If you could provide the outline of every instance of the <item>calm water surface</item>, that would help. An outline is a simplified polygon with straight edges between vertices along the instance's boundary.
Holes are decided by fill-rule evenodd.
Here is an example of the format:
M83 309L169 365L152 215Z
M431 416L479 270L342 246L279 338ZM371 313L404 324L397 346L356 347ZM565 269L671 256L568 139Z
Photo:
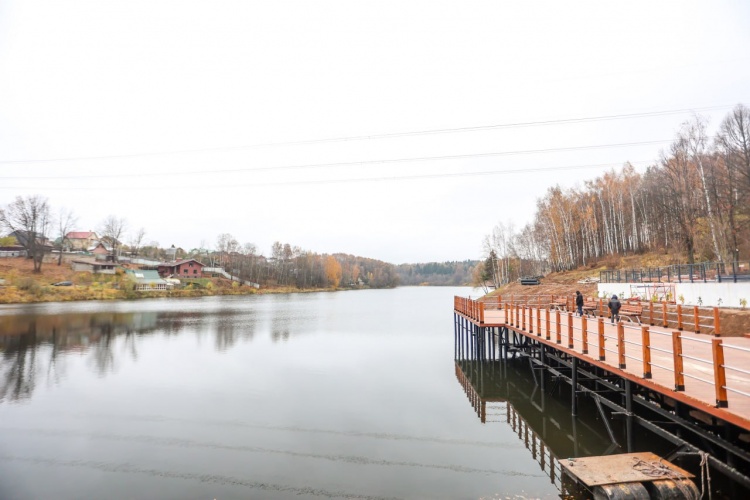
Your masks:
M122 302L0 306L0 499L154 498L197 499L256 498L455 498L558 497L558 489L518 427L507 422L517 409L534 406L533 382L522 376L487 406L486 423L482 423L461 378L476 378L475 366L454 362L452 296L480 295L470 288L406 288L391 290ZM563 407L556 415L553 403L547 409L532 431L552 441L557 427L563 453L602 453L607 440L592 441L586 450L574 450L564 424L571 419Z

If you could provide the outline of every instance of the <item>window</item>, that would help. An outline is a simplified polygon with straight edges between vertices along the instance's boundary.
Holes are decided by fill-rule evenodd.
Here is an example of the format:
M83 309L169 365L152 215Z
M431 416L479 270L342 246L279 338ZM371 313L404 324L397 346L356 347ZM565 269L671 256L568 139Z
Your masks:
M193 274L197 274L197 270L195 268L193 271Z

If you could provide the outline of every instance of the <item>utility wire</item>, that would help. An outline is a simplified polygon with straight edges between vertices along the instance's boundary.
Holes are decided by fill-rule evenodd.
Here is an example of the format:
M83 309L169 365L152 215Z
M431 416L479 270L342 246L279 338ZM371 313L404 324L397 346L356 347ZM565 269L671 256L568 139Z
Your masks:
M510 174L568 170L611 167L613 163L598 163L594 164L542 167L520 168L512 169L468 172L433 174L419 174L403 176L389 176L358 178L298 180L241 184L207 185L203 184L180 187L181 191L192 189L206 190L224 188L249 188L298 185L354 183L363 182L377 182L411 180L470 177L477 176L504 175ZM96 191L109 190L133 190L131 186L108 185L99 187L88 186L56 187L43 188L47 190L82 190L87 191L92 190ZM31 187L15 186L0 186L0 190L21 189L37 189L38 186ZM137 190L164 190L163 186L139 186ZM634 165L647 164L649 160L627 162Z
M228 151L285 146L382 139L450 133L461 133L500 129L579 123L671 115L732 108L732 106L716 106L624 114L602 115L598 116L523 122L516 122L478 126L462 127L365 135L292 141L262 143L250 145L230 146L176 150L157 152L147 152L113 155L89 156L41 159L0 160L0 164L30 164L75 161L85 161L123 159L142 157L195 153Z
M637 146L669 143L672 140L657 140L612 144L579 146L526 150L518 150L497 152L434 156L371 160L319 163L275 166L251 167L232 169L215 169L157 173L134 173L60 176L2 176L0 179L19 180L54 180L77 179L94 179L99 178L103 179L136 177L140 178L164 176L169 176L177 174L184 175L253 172L298 169L385 164L400 163L418 161L436 161L504 156L548 153Z

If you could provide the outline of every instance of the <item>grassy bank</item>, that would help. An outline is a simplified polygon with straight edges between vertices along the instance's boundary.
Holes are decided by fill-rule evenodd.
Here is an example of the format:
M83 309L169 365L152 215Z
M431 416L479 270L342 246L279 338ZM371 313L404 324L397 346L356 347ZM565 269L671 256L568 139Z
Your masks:
M189 281L180 287L166 291L132 291L132 282L121 273L113 275L94 274L83 272L73 272L65 262L60 267L55 263L44 263L41 273L33 273L32 261L21 258L9 258L0 260L0 304L97 300L114 300L171 297L171 298L225 295L250 295L272 293L286 293L324 291L319 289L311 290L302 290L291 287L267 287L257 289L221 278L203 278ZM71 281L73 286L54 286L54 282Z

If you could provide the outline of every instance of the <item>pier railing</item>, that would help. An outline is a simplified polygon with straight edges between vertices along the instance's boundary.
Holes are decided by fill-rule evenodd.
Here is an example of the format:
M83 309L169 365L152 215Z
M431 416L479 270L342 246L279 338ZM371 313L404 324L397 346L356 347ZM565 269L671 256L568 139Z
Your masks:
M735 405L750 409L750 368L748 364L750 342L743 338L723 338L701 334L719 329L718 314L715 307L712 316L701 314L700 308L693 308L691 317L675 310L672 317L665 304L645 311L643 324L621 321L613 324L602 316L574 316L572 310L554 304L569 303L569 297L553 296L499 296L486 298L481 301L455 297L455 310L480 325L508 326L530 337L535 337L590 358L677 392L682 392L719 408L726 408ZM716 321L710 328L701 323L703 319ZM675 329L673 325L679 325L689 331Z
M720 335L720 316L718 307L686 306L665 301L642 301L638 299L624 299L620 301L625 308L633 307L639 310L641 314L629 314L627 319L635 323L687 331ZM486 310L501 310L508 306L523 305L527 307L575 312L575 295L560 295L540 294L538 295L502 295L486 297L474 302L481 302ZM584 311L590 316L609 317L608 299L585 297Z

